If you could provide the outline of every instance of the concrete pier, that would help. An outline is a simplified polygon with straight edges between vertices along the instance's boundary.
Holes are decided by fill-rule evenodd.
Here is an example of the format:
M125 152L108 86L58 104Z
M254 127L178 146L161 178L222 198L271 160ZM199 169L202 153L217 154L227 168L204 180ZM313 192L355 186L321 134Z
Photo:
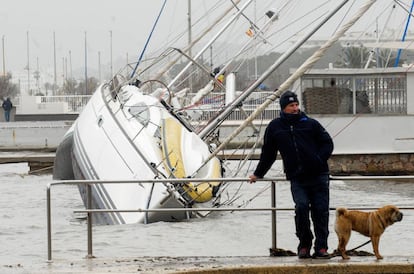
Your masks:
M52 173L53 169L55 154L54 149L50 152L38 151L15 151L11 152L11 151L0 153L0 164L13 163L18 163L27 162L30 170L29 173L34 173L38 174L43 173Z
M72 125L73 121L29 121L25 122L0 122L0 150L55 150L61 141L64 135Z
M177 273L196 274L200 273L237 274L243 273L248 274L286 273L287 274L318 274L322 273L327 274L334 273L338 274L353 273L414 273L414 259L411 257L387 257L382 260L376 260L375 257L353 257L349 260L344 260L340 257L335 257L328 260L307 259L299 260L296 256L292 257L285 257L245 256L239 257L235 256L223 257L205 257L196 256L192 257L147 257L125 258L100 258L65 261L56 260L45 267L45 271L40 273L84 273L86 269L90 272L99 273Z

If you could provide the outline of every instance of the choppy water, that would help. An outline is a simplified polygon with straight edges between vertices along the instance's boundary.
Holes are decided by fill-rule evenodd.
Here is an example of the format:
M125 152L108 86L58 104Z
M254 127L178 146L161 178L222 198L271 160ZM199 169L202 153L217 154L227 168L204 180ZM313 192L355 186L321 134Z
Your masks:
M268 256L271 245L271 220L269 212L221 212L207 218L173 223L159 223L93 227L93 247L94 255L100 258L152 256ZM46 184L52 181L51 175L28 175L28 164L2 164L0 168L0 244L0 273L20 265L24 269L41 269L47 263L46 212ZM86 231L86 222L73 214L74 210L83 208L77 188L73 186L57 186L52 189L53 241L53 258L67 260L83 258L87 254ZM332 181L331 186L331 207L343 206L350 207L379 207L386 204L394 204L401 207L414 207L414 182L356 182ZM414 211L403 209L404 217L403 221L388 228L381 240L380 249L384 256L414 256L414 250L411 244L414 240ZM293 211L282 211L277 213L278 226L277 241L278 247L295 251L297 242L294 232ZM234 205L238 205L261 193L249 203L247 207L270 207L270 189L266 190L266 183L249 184L245 183L239 192L242 196ZM277 187L277 207L293 207L289 186L287 182L278 182ZM329 239L330 251L336 248L337 240L333 229L334 213L332 210L330 221L331 233ZM348 248L357 246L368 239L353 233ZM360 249L371 252L371 245Z

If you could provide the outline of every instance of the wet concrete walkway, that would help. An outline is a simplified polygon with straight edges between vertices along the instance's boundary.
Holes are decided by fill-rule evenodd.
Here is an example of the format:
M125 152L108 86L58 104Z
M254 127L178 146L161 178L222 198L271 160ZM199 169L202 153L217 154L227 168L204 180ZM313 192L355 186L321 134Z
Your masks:
M188 273L218 273L222 274L231 273L304 273L308 274L313 273L322 273L326 274L331 273L414 273L414 257L386 257L382 260L377 260L372 256L355 256L348 260L344 260L340 257L336 257L329 259L307 259L299 260L296 256L290 257L271 257L261 256L253 257L242 256L240 257L148 257L126 258L112 258L104 259L100 258L88 259L81 259L76 261L56 260L49 263L45 262L44 265L31 266L3 266L3 270L7 269L17 271L29 271L31 273Z

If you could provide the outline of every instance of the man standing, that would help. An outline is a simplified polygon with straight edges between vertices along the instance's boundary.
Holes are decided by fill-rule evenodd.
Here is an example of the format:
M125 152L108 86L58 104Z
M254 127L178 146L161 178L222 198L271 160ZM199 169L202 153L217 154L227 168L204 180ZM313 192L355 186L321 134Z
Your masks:
M9 97L7 97L7 99L3 101L2 107L4 111L5 121L8 122L10 121L10 114L12 107L12 102L11 102Z
M298 257L302 259L311 257L310 252L314 236L311 230L310 219L311 215L315 236L314 251L313 258L329 258L327 240L329 232L329 168L327 162L333 151L333 142L331 137L318 121L309 117L299 109L299 102L296 94L287 90L279 99L281 110L280 117L272 120L265 130L264 141L259 162L253 174L249 177L252 184L259 178L263 178L275 161L279 150L281 155L287 180L290 180L292 196L295 204L295 216L296 234L299 240L298 251Z

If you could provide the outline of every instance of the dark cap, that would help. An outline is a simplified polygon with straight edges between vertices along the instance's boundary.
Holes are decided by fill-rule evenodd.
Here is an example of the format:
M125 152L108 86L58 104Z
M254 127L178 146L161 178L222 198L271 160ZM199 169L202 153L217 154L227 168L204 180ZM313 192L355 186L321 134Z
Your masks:
M299 103L298 99L296 94L291 91L287 91L283 93L279 100L280 106L282 111L288 104L295 102Z

